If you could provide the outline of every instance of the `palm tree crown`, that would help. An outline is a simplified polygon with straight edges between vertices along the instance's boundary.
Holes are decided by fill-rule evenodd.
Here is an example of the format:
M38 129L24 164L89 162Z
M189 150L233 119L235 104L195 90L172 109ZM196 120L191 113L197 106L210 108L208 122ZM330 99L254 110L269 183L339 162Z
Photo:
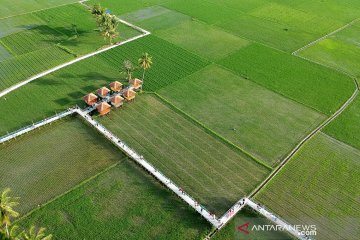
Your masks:
M144 80L145 72L146 70L150 68L153 63L152 60L152 56L151 56L147 53L143 53L141 57L139 58L138 62L141 68L143 69L143 73L142 80Z
M23 235L23 239L26 240L50 240L52 239L52 235L46 235L45 232L46 229L44 228L40 228L37 232L35 226L31 226L29 232L24 232Z
M14 218L19 216L19 213L12 208L18 205L17 199L19 198L14 198L9 196L10 188L7 188L1 193L0 198L0 228L5 227L6 233L8 236L9 234L9 230L8 228L11 224L11 218L15 217Z

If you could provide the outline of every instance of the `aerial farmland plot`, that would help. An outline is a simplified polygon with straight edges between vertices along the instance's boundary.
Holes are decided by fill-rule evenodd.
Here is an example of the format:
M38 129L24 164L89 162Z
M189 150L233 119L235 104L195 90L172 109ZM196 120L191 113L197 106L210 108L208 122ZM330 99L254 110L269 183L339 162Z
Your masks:
M295 0L90 0L86 1L62 0L0 0L0 239L9 240L41 239L107 240L138 239L252 239L263 240L299 239L360 240L360 107L358 78L360 73L360 2L353 0Z

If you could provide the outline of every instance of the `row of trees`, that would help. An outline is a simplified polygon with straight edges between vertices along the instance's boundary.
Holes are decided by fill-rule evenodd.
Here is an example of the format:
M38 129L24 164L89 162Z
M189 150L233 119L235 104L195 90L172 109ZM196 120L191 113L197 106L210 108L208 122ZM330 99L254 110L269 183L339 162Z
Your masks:
M112 40L119 35L119 32L117 32L117 28L119 24L119 22L118 18L114 15L112 15L106 11L106 9L100 6L102 5L98 4L95 4L92 9L91 13L95 16L98 28L101 33L104 37L104 38L109 40L109 44L112 44Z
M52 240L52 235L45 234L45 228L41 228L37 229L35 226L31 226L28 231L22 230L16 225L12 225L12 219L19 217L19 213L14 210L14 207L20 204L17 202L18 198L13 197L9 196L10 191L9 187L1 193L0 198L0 240Z

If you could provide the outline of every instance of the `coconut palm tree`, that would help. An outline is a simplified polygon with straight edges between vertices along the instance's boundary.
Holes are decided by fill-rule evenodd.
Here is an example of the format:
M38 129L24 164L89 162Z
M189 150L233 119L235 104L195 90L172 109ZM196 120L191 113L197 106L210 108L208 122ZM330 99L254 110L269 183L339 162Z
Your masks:
M140 66L143 70L142 81L144 81L145 71L150 68L153 62L152 61L152 55L151 57L148 53L144 52L146 53L143 53L141 57L138 60L138 62Z
M106 11L106 9L102 7L101 6L98 2L97 4L94 4L91 10L91 13L96 16L100 16L104 14Z
M31 226L29 230L29 232L24 232L23 235L23 239L26 240L51 240L53 236L50 234L51 235L46 235L45 232L46 229L41 227L37 232L35 226Z
M128 74L127 75L128 80L129 82L132 78L132 75L136 68L135 68L133 63L129 60L125 60L123 63L122 68L122 73Z
M19 216L19 213L12 208L18 205L17 199L19 198L9 197L10 188L7 188L1 193L0 198L0 228L5 228L5 233L8 238L10 236L9 227L11 224L11 218L15 217L14 218Z
M104 14L103 14L99 17L97 19L98 26L101 33L105 38L109 39L109 43L112 44L112 39L119 35L119 34L117 31L117 29L119 22L116 16L106 13Z

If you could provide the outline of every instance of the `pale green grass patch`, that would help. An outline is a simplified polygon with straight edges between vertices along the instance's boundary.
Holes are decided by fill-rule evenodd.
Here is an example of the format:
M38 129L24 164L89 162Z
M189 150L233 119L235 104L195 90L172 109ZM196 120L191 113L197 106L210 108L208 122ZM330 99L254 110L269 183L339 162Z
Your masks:
M242 47L247 45L249 42L246 40L223 31L219 28L214 27L197 21L188 21L180 25L167 29L160 31L156 31L156 34L162 38L208 59L213 60L217 60L222 58Z

